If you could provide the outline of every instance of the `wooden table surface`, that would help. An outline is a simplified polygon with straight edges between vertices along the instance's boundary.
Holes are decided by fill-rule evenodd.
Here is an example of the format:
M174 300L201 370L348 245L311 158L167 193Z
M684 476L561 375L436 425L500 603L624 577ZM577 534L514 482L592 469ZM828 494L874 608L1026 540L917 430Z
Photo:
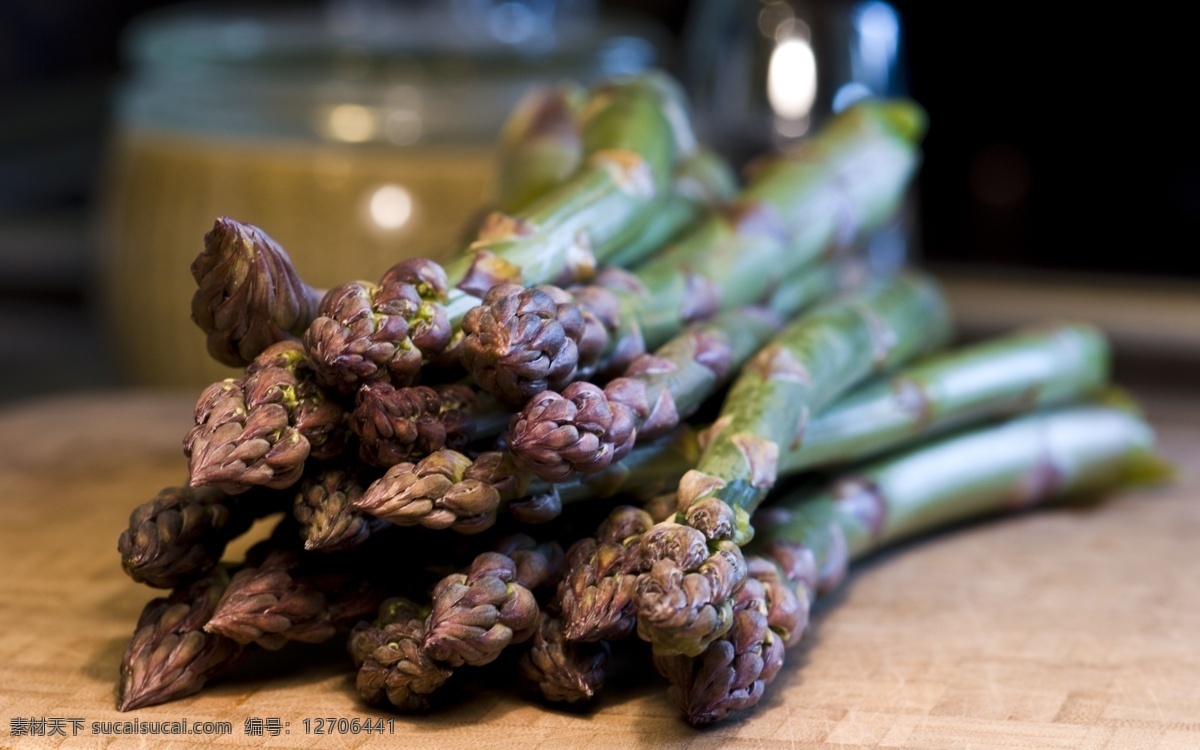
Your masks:
M131 583L120 570L115 543L131 508L185 475L180 440L189 423L191 398L128 393L66 397L8 408L0 419L0 747L435 747L439 748L682 747L807 748L1200 748L1200 469L1200 401L1149 402L1165 454L1181 467L1181 478L1171 487L1123 493L1094 508L1038 511L921 540L861 564L841 591L820 608L805 645L794 650L764 704L751 713L706 731L695 731L676 717L649 667L618 684L591 713L567 714L528 703L502 689L485 689L432 716L396 718L394 734L318 735L305 733L304 719L382 716L357 702L348 661L335 649L286 649L190 698L124 715L113 708L119 658L143 604L157 592ZM111 736L93 733L92 722L131 720L230 721L234 733L218 737ZM279 737L247 735L246 719L280 719ZM13 736L13 729L58 725L67 736Z

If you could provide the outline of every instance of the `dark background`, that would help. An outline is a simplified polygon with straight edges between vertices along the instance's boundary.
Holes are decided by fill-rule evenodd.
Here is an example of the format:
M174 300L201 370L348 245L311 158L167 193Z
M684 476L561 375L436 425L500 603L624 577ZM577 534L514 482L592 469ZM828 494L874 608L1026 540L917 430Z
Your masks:
M1200 160L1189 103L1196 89L1183 13L1158 6L1117 11L1059 10L1050 16L1036 3L927 3L893 0L902 20L910 91L930 112L931 124L919 186L919 254L925 262L985 269L1045 269L1095 273L1109 277L1200 281L1200 259L1195 238L1200 224ZM110 115L111 96L123 73L117 39L130 18L170 3L163 0L7 0L0 4L0 307L0 331L8 343L0 352L0 370L29 367L20 338L40 335L21 321L74 315L84 321L88 308L87 222ZM677 37L686 26L690 3L661 0L609 0L601 6L649 14ZM103 334L91 322L81 325L81 338ZM92 375L100 383L109 377L99 362ZM51 375L34 388L63 386Z

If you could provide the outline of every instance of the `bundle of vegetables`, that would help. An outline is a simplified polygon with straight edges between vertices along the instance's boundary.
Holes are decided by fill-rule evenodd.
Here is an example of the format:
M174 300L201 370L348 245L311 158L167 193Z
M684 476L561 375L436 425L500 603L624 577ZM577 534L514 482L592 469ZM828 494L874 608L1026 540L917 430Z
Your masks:
M916 168L925 116L911 101L862 101L833 118L794 153L765 157L739 187L722 161L695 140L680 89L666 76L652 74L582 90L566 87L532 94L518 107L500 139L501 167L495 206L463 253L445 267L423 258L401 260L376 282L351 281L325 291L306 285L282 248L261 230L230 219L218 219L192 269L198 284L192 311L214 357L245 372L203 390L184 442L190 476L134 510L118 544L124 569L136 581L172 591L147 605L123 658L117 706L124 711L189 695L257 650L344 638L364 701L405 711L428 708L444 684L513 650L520 681L552 702L592 701L603 687L610 642L636 636L649 641L670 697L692 724L707 724L757 703L805 628L809 602L841 581L849 561L903 537L972 517L1161 475L1148 426L1127 406L1106 399L1108 347L1099 331L1067 324L952 348L948 313L936 282L915 270L883 275L857 259L853 248L895 214ZM227 543L276 513L276 529L237 563L221 562Z

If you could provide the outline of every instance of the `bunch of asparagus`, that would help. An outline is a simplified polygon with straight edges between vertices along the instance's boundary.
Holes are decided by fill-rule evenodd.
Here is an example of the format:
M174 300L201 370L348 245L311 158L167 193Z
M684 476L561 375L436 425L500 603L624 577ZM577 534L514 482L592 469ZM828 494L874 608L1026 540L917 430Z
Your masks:
M862 101L835 117L793 153L764 157L739 186L725 163L695 139L678 85L657 73L582 89L566 86L529 95L503 129L496 204L462 254L445 267L423 258L402 260L379 278L318 290L303 281L284 250L259 228L218 219L192 269L199 286L191 306L213 357L245 371L202 391L184 445L190 476L134 510L118 544L124 570L136 581L172 591L147 605L122 660L118 705L122 711L186 696L257 650L345 638L363 700L402 711L426 709L455 676L495 662L550 702L592 701L602 689L612 641L648 640L672 701L694 725L709 723L756 704L803 633L811 600L841 581L849 561L892 542L954 521L1159 475L1149 428L1131 409L1107 396L1107 346L1099 331L1067 324L949 349L949 313L935 281L917 271L876 273L855 256L855 247L896 213L916 168L925 115L910 101ZM260 519L278 516L273 532L236 563L222 561L226 545Z

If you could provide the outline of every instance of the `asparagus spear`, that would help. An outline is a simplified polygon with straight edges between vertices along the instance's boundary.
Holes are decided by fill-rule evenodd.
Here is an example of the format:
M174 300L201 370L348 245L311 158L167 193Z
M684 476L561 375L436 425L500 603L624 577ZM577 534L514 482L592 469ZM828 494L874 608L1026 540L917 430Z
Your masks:
M583 643L567 641L560 620L543 612L528 649L521 657L518 666L521 679L536 689L548 701L559 703L577 703L593 699L603 687L609 652L607 642Z
M662 656L655 654L653 658L656 669L669 681L668 699L683 713L688 722L696 726L707 725L724 718L734 711L752 707L760 701L766 688L783 665L785 643L772 625L770 613L775 601L770 595L778 591L798 602L789 586L779 586L769 592L760 577L751 572L733 595L733 617L729 631L709 645L701 655L693 657L684 655Z
M598 262L603 262L655 208L654 197L664 195L678 152L690 134L668 118L678 89L651 74L622 82L610 83L592 88L580 114L583 151L580 168L565 182L514 215L495 214L465 253L445 268L451 289L445 307L453 325L494 285L505 282L532 284L591 275Z
M839 269L824 264L783 282L770 301L770 308L732 308L708 322L695 324L651 355L643 355L634 360L622 375L602 388L580 380L570 385L560 394L547 390L536 396L512 419L507 442L516 464L546 481L563 481L577 472L593 473L626 456L636 440L667 434L691 414L781 327L782 321L833 293L839 285Z
M135 581L159 588L173 588L210 571L218 564L228 542L248 530L255 518L275 508L258 497L248 502L241 496L229 496L214 488L166 487L151 500L136 507L131 513L128 528L121 533L118 543L123 569Z
M118 687L117 710L125 711L166 702L198 692L207 681L235 665L242 654L242 646L227 637L203 631L229 581L226 570L215 568L204 577L176 589L167 597L156 598L148 603L140 616L136 630L122 657Z
M243 645L255 643L268 649L277 650L290 641L317 643L329 640L340 630L348 628L377 609L383 598L383 589L379 584L365 580L343 568L319 569L295 550L286 548L271 548L259 562L244 565L233 576L204 627L205 632L223 635Z
M563 631L566 638L572 641L618 640L634 632L637 574L642 566L640 537L653 526L653 520L642 510L628 506L622 506L615 509L599 527L594 537L586 537L573 544L568 551L562 580L558 585L557 600L562 609Z
M184 439L184 450L189 459L190 487L215 486L232 495L258 485L281 490L297 482L308 457L322 459L338 456L344 449L344 411L316 384L302 345L294 341L283 341L268 347L247 369L245 379L227 379L205 388L198 400L194 415L196 423Z
M501 494L492 481L478 479L466 475L468 471L484 468L484 463L452 450L445 449L433 453L416 463L404 462L390 467L383 477L370 485L361 497L354 500L352 507L400 526L419 525L434 529L454 528L467 533L486 529L494 523ZM491 453L492 458L504 458L504 453Z
M562 551L557 544L537 545L528 537L520 536L508 541L497 551L484 553L476 557L466 571L443 578L434 588L432 608L427 620L423 648L435 659L452 667L481 666L495 660L510 643L520 643L531 637L536 630L539 610L531 590L540 586L556 575L562 564Z
M510 644L522 642L534 634L540 614L531 590L554 580L562 560L561 550L554 544L538 545L529 538L518 534L501 542L496 551L479 554L465 571L445 577L434 588L432 606L424 607L403 599L391 599L381 605L379 618L372 624L359 623L352 632L348 647L359 669L357 684L363 698L373 704L389 703L399 709L409 711L425 709L430 694L447 681L456 667L490 664Z
M492 292L464 321L463 363L486 391L517 405L544 389L559 390L572 380L589 376L594 369L621 368L633 354L658 347L686 324L730 307L760 300L774 284L815 261L820 255L881 225L899 203L917 163L916 144L924 130L924 114L908 102L863 102L841 114L811 140L800 155L779 158L760 169L732 208L711 213L680 241L637 270L634 277L607 291L594 286L575 291L580 315L592 311L608 323L609 337L598 346L610 363L598 363L571 347L583 330L562 325L563 304L555 314L523 315L530 294L516 285Z
M757 703L782 661L782 648L796 644L804 633L810 599L835 587L844 575L847 563L901 539L989 513L1020 511L1046 500L1068 494L1106 490L1133 481L1160 478L1165 468L1152 452L1153 435L1147 424L1128 412L1104 406L1081 405L1026 416L1000 425L981 428L915 447L848 472L822 492L793 492L755 517L759 533L751 547L763 557L749 557L751 594L738 592L736 609L749 597L767 617L736 617L732 628L698 657L654 655L657 667L672 683L671 698L692 724L708 724ZM764 584L766 599L754 593L758 583Z
M199 397L194 414L196 424L184 438L184 450L189 459L190 487L214 485L233 495L258 485L282 490L298 481L307 458L330 459L344 451L344 410L316 384L302 345L294 341L282 341L267 348L247 369L245 379L227 379L209 386Z
M706 445L697 466L682 477L678 491L679 515L688 525L670 521L658 525L642 539L650 570L639 578L637 630L661 652L697 654L730 626L732 613L729 597L745 574L744 561L738 548L753 534L747 518L777 480L780 447L799 442L809 413L819 411L842 392L874 371L891 368L941 343L949 329L945 304L932 282L910 273L872 290L835 302L792 324L746 366L728 394L719 418L705 434ZM700 553L711 539L712 555Z
M205 248L190 266L198 287L192 299L192 318L206 335L209 354L223 364L240 367L248 364L271 345L280 341L298 339L315 316L317 307L324 292L304 284L283 248L259 228L222 216L205 236Z

